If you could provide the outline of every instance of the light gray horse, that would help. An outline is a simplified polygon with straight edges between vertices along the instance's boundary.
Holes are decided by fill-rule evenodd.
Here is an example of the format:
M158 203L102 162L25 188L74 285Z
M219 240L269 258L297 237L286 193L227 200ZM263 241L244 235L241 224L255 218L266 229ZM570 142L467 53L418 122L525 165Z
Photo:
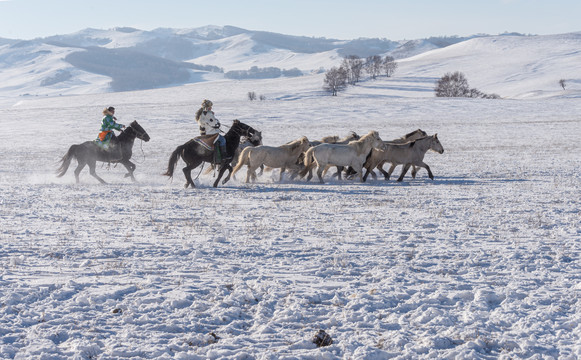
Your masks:
M428 150L432 150L441 154L445 151L436 134L435 135L424 137L408 143L402 144L386 144L383 152L383 163L388 162L392 164L390 168L389 172L385 172L381 166L377 166L380 171L384 174L386 180L389 180L391 174L397 165L404 165L401 173L397 181L401 182L409 169L412 165L425 168L428 172L428 175L433 181L434 177L429 166L425 163L423 161L425 154ZM371 163L364 177L364 182L371 169L375 167Z
M376 180L377 176L373 170L377 167L382 167L385 163L384 156L384 152L375 150L372 150L364 165L367 170L367 173L372 175L373 179ZM397 139L392 140L383 142L387 145L402 144L417 140L417 139L428 136L426 132L420 129L417 129ZM412 175L415 179L415 174L417 173L417 169L415 165L412 165ZM352 171L349 171L347 175L353 175ZM366 173L365 180L367 177Z
M384 145L377 131L370 131L369 133L358 140L351 141L347 144L323 144L310 148L305 154L305 167L299 175L303 176L315 166L318 166L317 173L320 182L323 183L323 172L327 166L351 166L359 175L362 182L362 168L367 156L372 148L382 148ZM309 176L307 180L311 180Z
M256 180L256 169L263 165L273 168L281 168L280 179L281 180L286 169L298 169L297 160L302 153L310 147L308 137L304 136L290 143L282 145L278 147L268 146L246 147L240 154L237 165L233 170L234 175L244 164L248 167L247 172L246 183Z
M328 136L324 137L319 141L311 141L310 146L314 147L324 143L329 144L347 144L352 141L361 139L357 132L351 131L348 135L343 138L339 138L339 136ZM332 176L337 177L341 180L341 173L343 170L343 166L337 166L337 172ZM299 164L304 167L304 153L299 159ZM308 172L308 179L312 179L312 167ZM324 176L328 170L332 166L328 165L324 170L323 175ZM298 175L302 174L302 168L301 170Z

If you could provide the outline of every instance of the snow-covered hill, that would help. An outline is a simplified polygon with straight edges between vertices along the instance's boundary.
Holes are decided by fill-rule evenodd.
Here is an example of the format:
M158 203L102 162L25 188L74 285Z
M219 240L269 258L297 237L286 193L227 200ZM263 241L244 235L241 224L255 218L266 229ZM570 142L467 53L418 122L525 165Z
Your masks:
M447 72L460 71L466 75L471 86L487 93L495 93L505 98L516 97L576 96L580 88L581 46L581 33L546 36L524 36L516 34L493 36L482 35L469 38L444 37L395 42L383 39L343 40L301 37L248 30L232 27L208 26L194 29L159 29L147 31L131 28L117 28L108 30L86 29L73 34L55 36L27 41L0 39L0 97L70 95L160 88L205 81L223 80L229 71L245 71L255 67L260 69L275 68L309 77L340 64L344 56L353 54L362 57L374 54L395 56L400 66L392 79L380 79L372 85L378 88L382 94L390 93L394 96L433 96L434 81ZM566 89L559 88L559 79L566 80ZM323 84L320 80L315 86L318 91Z
M125 27L103 30L89 28L72 34L58 35L27 41L0 38L0 96L43 95L60 95L133 90L164 87L223 78L225 72L236 70L247 70L253 67L273 67L307 74L337 65L345 55L357 55L363 57L394 51L395 56L402 57L464 40L460 38L439 38L422 40L418 43L389 41L385 39L366 39L342 40L293 36L260 31L252 31L229 26L206 26L193 29L170 29L164 28L148 31Z
M504 97L519 98L557 96L578 96L581 89L581 32L568 34L545 36L502 36L474 38L445 48L438 49L399 61L400 67L397 74L400 77L426 78L437 79L447 72L461 71L465 74L471 85L487 93L496 93ZM565 92L558 83L562 78L567 82Z

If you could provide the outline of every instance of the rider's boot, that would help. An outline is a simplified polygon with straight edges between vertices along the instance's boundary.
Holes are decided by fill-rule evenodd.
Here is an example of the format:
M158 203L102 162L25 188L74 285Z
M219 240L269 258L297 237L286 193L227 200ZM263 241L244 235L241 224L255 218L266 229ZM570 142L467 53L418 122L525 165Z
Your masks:
M229 156L227 152L226 147L225 145L220 145L220 151L222 163L224 161L231 160L232 158L232 156Z

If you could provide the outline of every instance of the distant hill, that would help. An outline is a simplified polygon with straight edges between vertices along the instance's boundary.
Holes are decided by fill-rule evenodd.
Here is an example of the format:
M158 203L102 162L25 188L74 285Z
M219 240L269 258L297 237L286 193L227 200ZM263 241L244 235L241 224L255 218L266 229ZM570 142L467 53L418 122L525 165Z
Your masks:
M580 88L581 58L581 33L546 36L525 36L520 34L478 35L467 37L438 37L401 41L382 39L366 39L344 40L287 35L261 31L252 31L230 26L207 26L193 29L177 29L163 28L147 31L126 27L105 30L87 29L71 34L53 36L26 41L0 38L0 97L65 95L153 89L206 81L229 79L296 77L318 74L340 64L344 56L356 55L362 58L372 55L393 56L400 65L394 77L413 85L398 86L393 82L384 85L383 89L405 95L404 89L412 89L408 94L432 95L434 81L447 72L460 71L465 73L471 85L485 92L507 97L545 96L561 89L557 86L559 79L565 79L569 90Z
M391 54L399 59L465 40L465 38L432 38L413 42L382 39L366 39L344 40L287 35L261 31L252 31L230 26L206 26L192 29L173 29L163 28L147 31L126 27L103 30L89 28L72 34L58 35L26 41L11 39L0 39L0 96L73 94L97 91L120 91L156 88L220 78L230 73L236 78L247 76L296 76L326 69L338 65L344 56L355 55L362 57Z

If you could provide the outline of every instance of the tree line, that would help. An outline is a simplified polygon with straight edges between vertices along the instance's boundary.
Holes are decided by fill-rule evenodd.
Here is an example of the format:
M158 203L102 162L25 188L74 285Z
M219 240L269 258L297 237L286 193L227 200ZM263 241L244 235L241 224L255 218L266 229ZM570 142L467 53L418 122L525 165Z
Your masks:
M344 58L340 66L332 68L325 73L324 84L324 89L332 94L332 96L336 96L338 92L342 90L348 85L354 85L359 82L365 73L368 74L371 79L375 79L379 76L384 74L388 77L392 76L398 66L393 57L389 56L382 57L378 55L369 56L364 59L355 55L351 55Z
M349 85L354 85L361 80L363 73L367 73L371 79L375 79L379 76L383 74L388 77L392 76L398 66L393 57L389 56L382 57L377 55L370 56L364 59L354 55L350 55L344 59L339 67L333 67L325 73L324 84L323 88L334 96ZM494 99L498 99L501 97L496 94L487 94L475 88L470 88L467 80L464 74L460 72L447 73L438 80L436 82L434 90L437 97L464 97ZM559 84L565 89L565 80L560 80Z

